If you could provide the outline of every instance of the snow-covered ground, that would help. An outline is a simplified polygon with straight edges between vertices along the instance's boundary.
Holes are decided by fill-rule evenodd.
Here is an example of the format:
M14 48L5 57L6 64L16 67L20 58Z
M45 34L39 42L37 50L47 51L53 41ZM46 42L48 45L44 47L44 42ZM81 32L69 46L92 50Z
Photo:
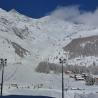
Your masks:
M15 80L16 81L9 81L8 83L8 81L4 83L3 95L36 95L49 96L57 98L61 98L62 93L61 90L61 86L62 88L61 83L62 83L61 81L62 77L61 79L61 74L55 75L57 74L36 74L38 73L34 74L34 77L31 77L31 81L28 82L28 83L21 81L21 83ZM90 86L86 86L84 81L77 81L71 78L67 75L64 75L64 82L65 94L65 98L83 98L78 96L82 95L81 96L85 95L86 96L90 94L95 96L95 95L98 96L98 85ZM16 86L14 85L17 84ZM77 96L79 97L74 97ZM82 97L85 98L87 97ZM98 97L94 97L96 98Z

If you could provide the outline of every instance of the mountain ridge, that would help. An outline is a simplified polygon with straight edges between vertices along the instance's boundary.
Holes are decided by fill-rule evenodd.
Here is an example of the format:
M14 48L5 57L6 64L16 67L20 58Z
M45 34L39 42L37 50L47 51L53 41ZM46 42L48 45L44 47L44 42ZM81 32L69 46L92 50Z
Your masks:
M20 78L19 73L22 74L26 72L24 71L28 71L27 77L28 76L30 77L33 72L35 72L35 68L37 67L39 63L43 61L47 61L51 63L59 64L59 58L63 56L63 57L67 58L66 57L67 52L63 50L63 47L67 46L73 39L91 36L98 35L98 28L92 27L88 25L80 24L76 24L66 21L55 18L50 15L51 16L46 16L42 18L37 19L33 19L17 13L18 12L7 12L1 9L0 10L0 48L0 58L7 58L8 60L8 72L10 69L10 65L13 66L14 63L14 67L12 67L15 70L18 62L19 71L17 73L19 74L15 76ZM16 45L14 48L13 46L10 42L16 43L17 45L17 46L21 52L19 53L23 53L22 50L26 50L30 52L29 53L24 55L17 55L16 51L15 53ZM73 62L73 59L71 62L70 59L68 63ZM23 70L23 72L20 71ZM15 16L16 13L16 18ZM75 62L74 60L74 62L73 65ZM19 67L21 66L21 68ZM18 47L19 46L21 47ZM19 65L20 63L20 66Z

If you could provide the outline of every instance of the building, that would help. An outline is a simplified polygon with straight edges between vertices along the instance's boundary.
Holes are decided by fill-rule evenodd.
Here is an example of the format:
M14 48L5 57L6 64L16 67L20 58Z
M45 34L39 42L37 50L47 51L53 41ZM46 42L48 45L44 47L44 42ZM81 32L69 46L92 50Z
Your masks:
M84 80L84 79L80 74L76 74L75 76L75 80Z
M87 86L88 85L94 85L95 83L95 77L92 75L88 75L85 80Z
M93 76L95 79L95 85L98 85L98 75L93 75Z

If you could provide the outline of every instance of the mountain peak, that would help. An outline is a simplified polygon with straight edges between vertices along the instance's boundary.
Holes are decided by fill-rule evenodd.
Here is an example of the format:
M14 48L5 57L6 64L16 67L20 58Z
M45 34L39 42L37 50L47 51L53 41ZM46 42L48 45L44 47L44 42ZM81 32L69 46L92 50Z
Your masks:
M4 12L2 13L6 12L7 12L7 11L1 8L0 9L0 13L1 13Z
M16 9L12 9L8 12L11 13L20 14Z

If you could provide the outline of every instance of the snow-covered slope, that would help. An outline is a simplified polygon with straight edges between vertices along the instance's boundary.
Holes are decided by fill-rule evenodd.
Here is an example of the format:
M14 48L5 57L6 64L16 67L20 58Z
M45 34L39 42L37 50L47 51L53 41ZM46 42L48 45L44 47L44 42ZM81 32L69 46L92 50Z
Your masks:
M81 24L76 24L66 21L61 20L53 17L50 15L51 16L46 16L42 18L38 19L33 19L26 16L22 15L14 10L12 10L8 12L2 9L0 9L0 58L6 58L8 59L8 63L6 69L7 76L9 72L13 77L14 75L15 80L19 79L20 78L25 74L23 81L27 76L29 80L30 79L32 74L37 66L41 61L48 61L54 63L59 63L59 58L62 56L66 57L66 53L63 49L63 47L64 47L72 41L72 39L78 38L81 37L85 37L95 35L95 36L98 35L98 28L96 28L92 26ZM17 68L17 72L16 70Z

